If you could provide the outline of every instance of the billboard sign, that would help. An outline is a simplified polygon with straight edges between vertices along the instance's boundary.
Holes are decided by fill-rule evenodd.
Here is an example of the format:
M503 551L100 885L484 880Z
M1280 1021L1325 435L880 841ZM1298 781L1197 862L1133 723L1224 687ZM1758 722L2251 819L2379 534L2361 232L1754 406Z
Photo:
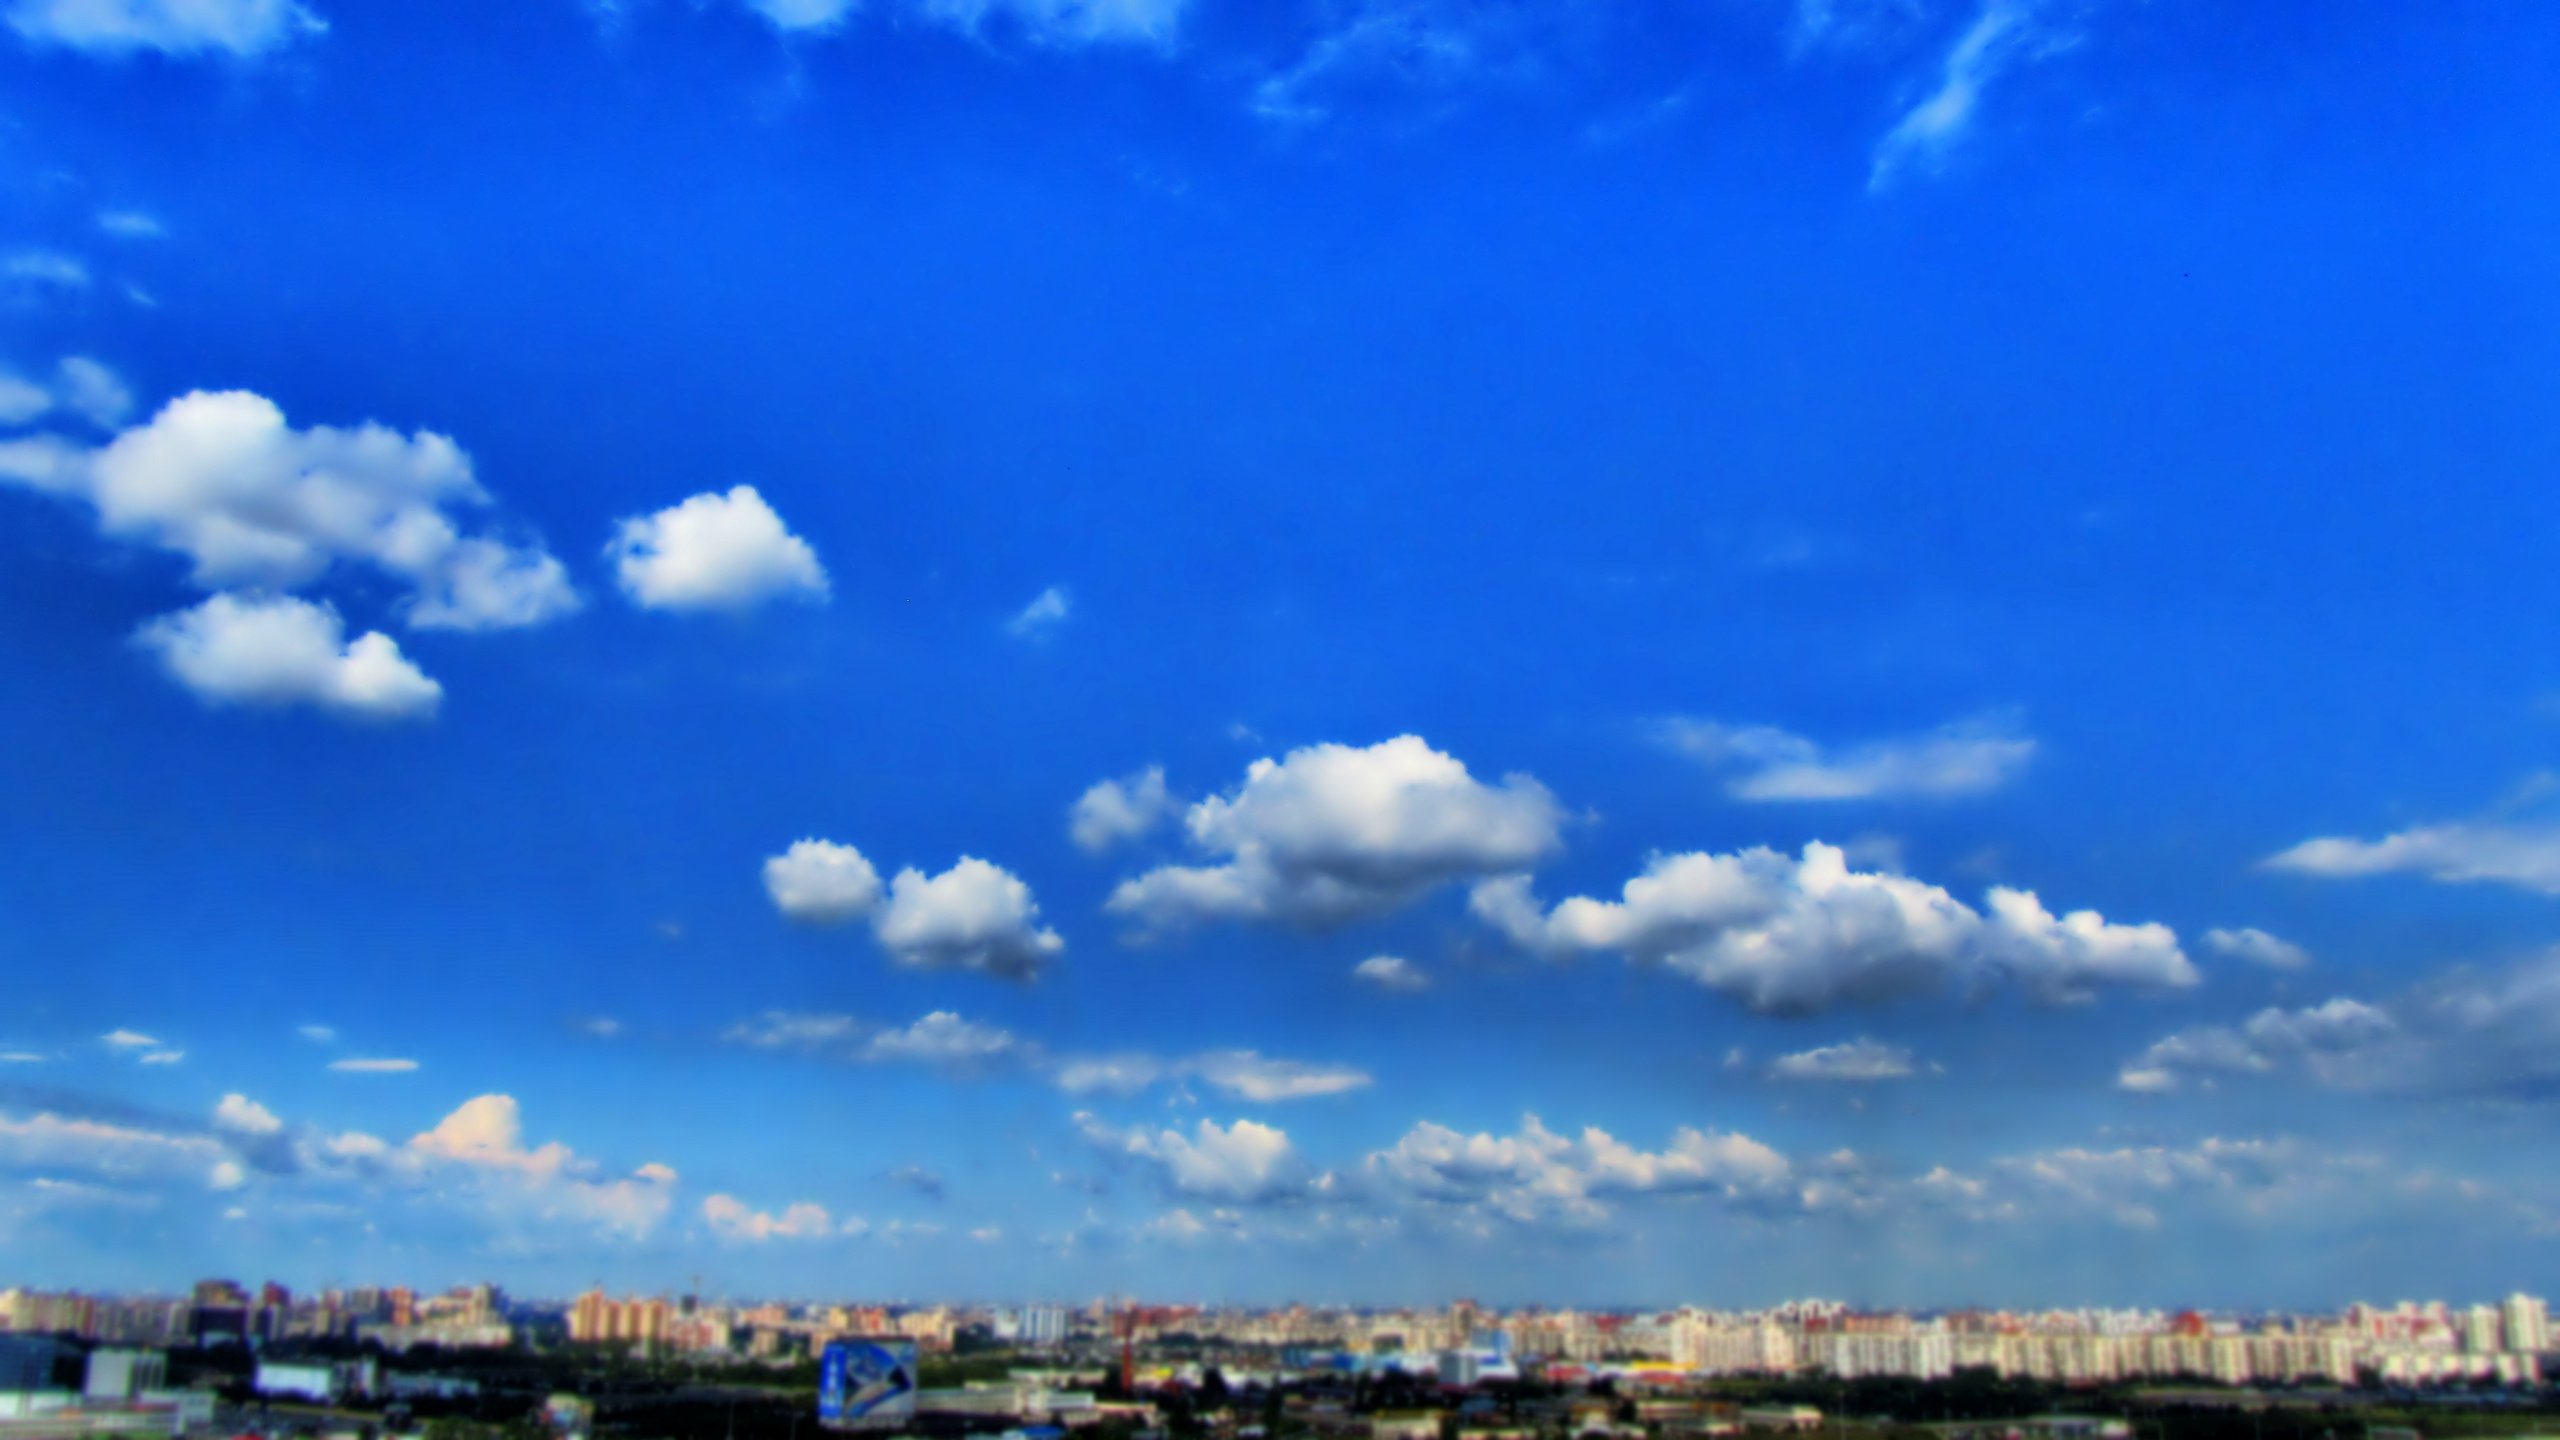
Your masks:
M822 1353L819 1382L819 1419L826 1425L847 1428L896 1427L910 1422L914 1416L918 1387L917 1343L912 1339L892 1338L830 1340Z

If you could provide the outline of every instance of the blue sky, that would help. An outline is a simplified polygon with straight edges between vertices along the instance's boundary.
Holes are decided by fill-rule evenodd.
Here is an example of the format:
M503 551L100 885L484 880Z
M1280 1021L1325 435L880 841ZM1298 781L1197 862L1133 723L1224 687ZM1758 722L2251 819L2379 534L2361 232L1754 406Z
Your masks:
M2560 673L2537 636L2553 602L2556 284L2545 240L2560 118L2544 100L2560 22L2529 4L2203 6L2190 0L1719 0L1713 4L924 0L392 6L285 0L6 0L0 65L0 851L0 1279L165 1288L208 1272L319 1283L704 1286L725 1294L1750 1303L1815 1292L1874 1303L2300 1303L2547 1286L2560 1199L2539 1163L2560 1071Z

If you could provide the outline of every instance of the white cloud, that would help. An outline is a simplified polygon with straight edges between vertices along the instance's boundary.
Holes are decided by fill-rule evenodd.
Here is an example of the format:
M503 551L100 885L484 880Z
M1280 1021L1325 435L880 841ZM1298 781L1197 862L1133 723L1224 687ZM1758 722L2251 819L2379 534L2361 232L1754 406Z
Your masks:
M803 838L764 862L763 879L768 894L779 911L791 919L818 924L838 924L868 915L880 899L881 883L876 869L855 847L815 838Z
M728 1194L714 1194L704 1201L700 1210L706 1223L723 1240L744 1243L762 1243L777 1240L800 1240L819 1239L842 1233L825 1207L809 1202L793 1203L778 1215L755 1210Z
M143 1065L160 1066L172 1066L182 1063L185 1057L184 1050L168 1049L149 1051L139 1057L138 1063Z
M722 1034L727 1042L765 1049L823 1049L841 1046L868 1033L868 1028L854 1016L842 1014L807 1014L773 1010L753 1021L738 1022Z
M0 257L0 276L30 285L66 290L85 290L91 283L91 273L86 262L76 257L50 251L23 250Z
M225 1159L216 1164L209 1173L207 1179L207 1187L217 1192L227 1192L239 1190L247 1183L247 1171L237 1160Z
M2123 1068L2118 1083L2125 1089L2154 1093L2241 1075L2287 1077L2343 1092L2560 1099L2560 954L2551 954L2499 970L2456 969L2375 1001L2340 995L2304 1008L2267 1007L2239 1024L2198 1026L2171 1035L2152 1045Z
M825 600L830 581L811 546L790 531L754 487L739 484L724 495L705 491L655 514L621 520L607 549L625 593L641 607L669 610L744 610L773 599Z
M2303 969L2311 963L2311 956L2303 947L2262 930L2251 927L2210 929L2203 936L2203 944L2215 953L2275 969Z
M1459 761L1409 734L1365 748L1328 744L1297 749L1282 760L1257 759L1236 792L1199 801L1185 815L1187 834L1196 849L1223 858L1213 866L1163 866L1121 883L1106 902L1110 910L1155 926L1226 918L1320 925L1391 912L1445 882L1524 868L1557 848L1562 814L1552 795L1532 777L1514 773L1495 786L1481 783Z
M171 677L209 703L278 707L305 704L353 718L381 721L430 717L441 703L442 687L408 660L392 638L374 630L348 641L336 609L289 596L251 598L216 593L194 608L150 620L136 632L135 643L156 656Z
M101 211L96 217L96 223L102 232L120 239L145 240L164 238L167 233L165 225L155 216L139 210L125 209Z
M285 47L301 38L326 32L326 22L294 0L12 0L7 15L9 25L28 40L112 57L147 50L181 56L219 54L246 59Z
M1772 1062L1769 1068L1773 1079L1836 1082L1873 1082L1906 1079L1918 1072L1909 1049L1862 1037L1854 1040L1786 1055Z
M336 1043L338 1036L334 1028L326 1025L314 1024L307 1024L297 1027L297 1033L303 1038L314 1043L326 1045Z
M46 1111L22 1118L0 1113L0 1165L13 1169L73 1170L92 1175L126 1179L194 1180L225 1158L224 1146L212 1138L196 1135L175 1135Z
M1028 980L1065 950L1064 942L1055 931L1039 926L1037 904L1025 882L989 862L965 856L949 870L931 877L914 868L902 870L891 882L888 901L875 916L874 929L880 944L899 965L926 970L969 970L1009 979Z
M161 1042L155 1038L129 1029L120 1028L100 1036L101 1041L111 1048L121 1050L134 1050L157 1048Z
M375 1074L412 1073L420 1069L417 1060L404 1058L356 1058L352 1057L331 1061L327 1068L333 1072Z
M2109 1149L2068 1147L2002 1159L1995 1166L2003 1187L2015 1194L2014 1208L2056 1203L2101 1214L2129 1228L2147 1231L2162 1227L2160 1205L2195 1196L2262 1212L2308 1193L2360 1178L2371 1168L2365 1158L2307 1146L2289 1139L2233 1139L2209 1137L2189 1145L2126 1146Z
M1761 846L1730 854L1690 853L1656 857L1615 902L1573 897L1542 913L1524 876L1479 883L1470 901L1475 912L1525 948L1551 955L1603 949L1662 966L1762 1013L1809 1013L1845 1003L1875 1003L1960 983L2007 981L2047 1004L2084 1000L2103 984L2176 989L2199 983L2196 971L2165 926L2115 924L2088 910L2056 918L2029 892L1995 886L1981 914L1937 887L1899 875L1851 870L1840 848L1813 841L1798 860Z
M39 1064L46 1063L49 1057L39 1052L17 1049L0 1049L0 1064Z
M1407 95L1438 105L1471 87L1532 82L1548 73L1553 54L1573 48L1565 33L1594 12L1532 0L1356 0L1290 64L1262 79L1251 100L1254 114L1276 123L1299 127L1324 122L1349 104Z
M365 565L405 585L404 616L411 627L480 630L536 625L567 613L580 603L561 564L541 548L462 533L452 512L489 503L466 454L449 438L424 430L408 437L384 426L294 428L272 402L250 392L197 392L172 400L150 420L89 451L57 441L19 443L0 454L0 478L85 501L96 509L102 531L112 537L160 546L189 558L194 583L206 589L292 590L320 580L337 564Z
M1663 743L1715 770L1735 772L1727 782L1728 793L1745 801L1832 801L1905 798L1953 798L1996 790L2022 773L2036 751L2037 741L2017 733L2009 717L1991 716L1944 726L1923 735L1867 742L1831 752L1809 739L1771 726L1734 726L1711 720L1673 719L1659 726Z
M604 1179L593 1165L556 1140L528 1150L524 1144L517 1101L505 1094L487 1094L466 1102L433 1128L414 1137L400 1154L410 1164L442 1168L452 1175L481 1181L484 1197L500 1215L592 1226L606 1234L643 1238L669 1213L678 1176L663 1164L645 1164L626 1177Z
M1662 1151L1641 1151L1592 1126L1572 1138L1552 1132L1531 1114L1514 1135L1466 1134L1429 1122L1418 1124L1392 1147L1368 1155L1362 1176L1385 1194L1522 1223L1593 1223L1608 1217L1607 1201L1620 1195L1703 1194L1758 1208L1802 1206L1797 1170L1780 1152L1743 1134L1681 1127Z
M1364 959L1353 968L1353 976L1362 983L1381 990L1408 993L1428 988L1430 977L1417 965L1403 957L1381 954Z
M1162 45L1172 40L1187 0L907 0L902 13L978 36L998 27L1036 44L1063 47L1097 44ZM857 0L741 0L783 34L824 34L839 29L858 7Z
M1341 1094L1369 1087L1373 1079L1363 1070L1268 1058L1252 1050L1210 1051L1183 1062L1180 1069L1214 1088L1252 1102L1264 1103Z
M2495 882L2560 896L2560 826L2544 824L2456 823L2411 828L2372 842L2343 837L2321 837L2303 842L2264 861L2267 867L2324 878L2354 878L2390 873L2413 873L2444 883Z
M1051 586L1043 591L1007 622L1007 632L1017 638L1039 640L1047 638L1066 622L1072 611L1072 595L1065 587Z
M85 421L98 429L111 431L129 417L134 400L119 376L112 369L88 357L70 356L58 361L49 380L41 383L0 371L0 426L23 426L53 411ZM0 469L0 478L11 473Z
M271 1111L241 1094L234 1092L225 1095L216 1106L212 1120L216 1128L246 1136L261 1137L279 1134L284 1128L283 1122Z
M956 1066L963 1066L991 1061L1012 1054L1020 1048L1020 1042L1009 1031L968 1020L952 1011L934 1011L903 1028L874 1033L863 1048L863 1058L874 1061L901 1061Z
M1075 845L1089 853L1101 853L1122 842L1146 836L1179 808L1168 788L1162 766L1151 766L1127 776L1098 782L1079 797L1070 810L1069 833Z
M1114 1129L1085 1111L1073 1117L1085 1138L1109 1155L1146 1167L1169 1194L1242 1203L1269 1203L1305 1194L1311 1182L1307 1167L1284 1131L1241 1118L1225 1128L1204 1117L1190 1136L1176 1129Z
M2045 23L2045 0L1988 0L1944 57L1935 88L1905 112L1878 145L1870 173L1870 189L1883 190L1908 172L1935 170L1973 128L1983 93L1995 80L2015 67L2045 58L2073 44L2074 37Z
M47 387L0 370L0 426L18 426L31 422L53 407L54 397Z

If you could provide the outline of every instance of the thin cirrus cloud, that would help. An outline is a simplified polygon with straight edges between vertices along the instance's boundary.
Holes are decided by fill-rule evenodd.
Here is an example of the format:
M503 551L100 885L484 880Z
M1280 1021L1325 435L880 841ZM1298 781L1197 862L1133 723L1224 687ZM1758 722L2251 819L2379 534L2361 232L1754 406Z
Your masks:
M2037 741L2017 731L2014 716L1992 715L1947 725L1920 735L1871 741L1833 749L1775 726L1731 724L1708 719L1674 718L1655 727L1662 744L1726 776L1726 789L1735 798L1756 803L1958 798L1998 790L2022 773L2037 751Z
M1901 115L1875 148L1869 175L1870 191L1883 191L1909 176L1938 171L1977 126L1985 92L2004 75L2062 52L2077 42L2076 33L2053 23L2051 12L2061 7L2057 0L1987 0L1943 56L1932 88Z
M1001 30L1039 45L1064 48L1100 44L1150 46L1167 44L1176 33L1187 0L911 0L892 9L902 16L980 36ZM859 9L856 0L739 0L782 34L796 36L824 35L841 29Z
M938 876L907 867L882 888L876 868L853 846L807 837L764 862L763 877L768 896L784 917L810 924L831 927L867 918L878 943L896 964L916 970L977 972L1008 980L1029 981L1064 953L1065 940L1040 922L1040 909L1028 885L998 865L966 855Z
M2163 990L2193 987L2201 979L2168 926L2109 922L2092 910L2055 917L2032 891L1993 886L1979 911L1934 885L1896 873L1854 870L1840 847L1812 841L1796 858L1762 846L1727 854L1697 852L1658 856L1611 901L1577 896L1542 909L1525 875L1479 882L1469 898L1473 913L1524 949L1554 958L1598 949L1656 965L1763 1014L1809 1014L1849 1004L1875 1004L1947 989L2009 983L2043 1004L2079 1003L2110 987Z
M291 0L81 0L13 0L6 13L7 25L26 41L112 58L147 51L180 57L210 56L249 60L325 32L328 26L316 13Z
M93 277L86 260L56 251L29 249L0 255L0 277L24 286L43 290L66 291L85 291L91 286Z
M2331 836L2306 840L2263 861L2266 868L2325 879L2361 878L2389 874L2412 874L2443 883L2492 883L2560 896L2560 826L2544 823L2455 822L2409 828L2375 840Z
M416 1072L421 1067L415 1059L382 1057L349 1057L330 1062L327 1067L332 1072L366 1074L404 1074Z
M1154 930L1224 920L1321 927L1395 911L1447 883L1526 868L1558 848L1564 815L1552 794L1531 776L1516 773L1490 784L1476 779L1462 762L1413 734L1362 747L1322 743L1253 762L1238 789L1194 803L1183 815L1187 838L1211 863L1161 866L1120 883L1105 902L1108 910Z
M1862 1037L1853 1040L1786 1055L1770 1063L1769 1074L1772 1079L1836 1083L1870 1083L1910 1079L1921 1071L1910 1049Z
M812 546L791 531L753 486L739 485L724 493L702 492L661 511L620 520L606 549L626 597L643 608L673 611L745 611L775 600L825 601L831 584Z
M1006 622L1006 631L1014 637L1034 641L1046 640L1066 623L1073 611L1072 593L1063 586L1051 586L1044 590Z

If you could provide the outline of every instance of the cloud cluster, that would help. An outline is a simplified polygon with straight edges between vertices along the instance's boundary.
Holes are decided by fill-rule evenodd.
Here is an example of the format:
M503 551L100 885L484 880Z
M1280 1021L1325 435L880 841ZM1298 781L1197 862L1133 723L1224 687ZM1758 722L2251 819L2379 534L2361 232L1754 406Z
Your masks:
M2174 1033L2149 1047L2120 1070L2118 1085L2140 1093L2159 1093L2229 1077L2258 1076L2288 1078L2339 1091L2546 1100L2560 1095L2560 955L2548 955L2500 970L2456 969L2374 1002L2341 995L2304 1008L2268 1007L2238 1024L2201 1026Z
M1840 848L1815 841L1796 859L1762 846L1728 854L1695 852L1657 857L1613 901L1574 897L1542 911L1523 876L1481 882L1470 897L1473 911L1527 950L1555 956L1602 949L1666 968L1763 1014L1805 1014L1844 1004L1876 1003L1962 984L2010 983L2042 1003L2083 1001L2104 985L2178 989L2199 983L2197 973L2168 927L2111 923L2090 910L2055 917L2032 892L1995 886L1978 912L1936 886L1895 874L1853 870Z
M937 876L910 867L896 874L883 893L876 868L853 846L812 838L801 840L764 863L763 876L768 895L784 916L812 924L842 924L868 917L876 940L896 964L918 970L978 972L1009 980L1028 981L1065 951L1064 938L1040 924L1039 908L1028 885L999 866L968 856Z
M1079 1112L1072 1118L1086 1140L1111 1157L1144 1168L1168 1195L1247 1204L1265 1204L1304 1194L1316 1179L1284 1131L1242 1118L1225 1127L1203 1117L1191 1135L1175 1129L1114 1128L1088 1112Z
M2018 733L2009 717L1993 716L1952 724L1923 735L1867 742L1832 752L1808 738L1771 726L1728 724L1711 720L1682 718L1662 722L1657 731L1664 745L1728 776L1727 791L1745 801L1835 801L1906 798L1942 799L1977 794L2000 788L2022 773L2036 751L2036 740Z
M813 549L789 529L754 487L739 484L724 494L710 492L694 495L667 509L619 521L605 551L628 598L644 608L678 611L742 611L775 599L825 600L830 582Z
M1531 1114L1514 1134L1463 1133L1429 1122L1418 1124L1393 1146L1373 1153L1363 1161L1361 1175L1374 1193L1525 1223L1594 1223L1609 1217L1608 1200L1623 1195L1705 1194L1753 1209L1799 1209L1808 1199L1795 1165L1773 1148L1742 1134L1681 1127L1661 1151L1642 1151L1593 1126L1572 1137L1552 1132Z
M777 1214L756 1210L730 1194L720 1193L705 1198L700 1210L705 1223L718 1238L733 1243L755 1244L775 1241L823 1239L838 1236L858 1235L869 1229L866 1223L854 1218L839 1225L826 1208L812 1202L796 1202Z
M40 381L0 370L0 428L27 426L50 415L77 421L101 431L112 431L130 416L134 400L121 378L105 365L86 357L72 356L60 360L51 374Z
M1264 921L1316 927L1390 912L1452 881L1524 869L1557 848L1563 815L1553 796L1532 777L1514 774L1493 785L1476 780L1461 762L1408 734L1364 748L1324 743L1253 762L1237 791L1199 801L1183 817L1188 840L1216 863L1161 866L1119 884L1106 907L1154 929L1210 920Z

